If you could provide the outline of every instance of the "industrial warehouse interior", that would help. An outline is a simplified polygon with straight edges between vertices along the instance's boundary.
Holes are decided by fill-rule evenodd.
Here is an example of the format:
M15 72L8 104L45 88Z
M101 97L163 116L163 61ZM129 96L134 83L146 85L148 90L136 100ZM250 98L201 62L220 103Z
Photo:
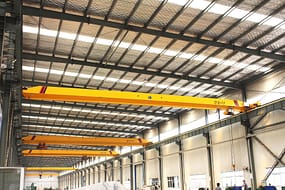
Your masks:
M285 190L285 0L9 0L0 2L0 47L1 53L0 84L0 190Z

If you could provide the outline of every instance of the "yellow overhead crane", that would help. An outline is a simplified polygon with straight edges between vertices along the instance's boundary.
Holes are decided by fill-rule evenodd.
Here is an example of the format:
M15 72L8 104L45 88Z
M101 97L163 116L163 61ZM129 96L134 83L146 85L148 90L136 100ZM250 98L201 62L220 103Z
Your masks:
M29 135L31 136L26 136L22 138L23 145L24 144L31 144L36 145L40 144L51 145L63 144L72 145L96 146L145 146L151 143L150 141L140 138L117 138L97 137L81 137L61 136L41 136L35 135L37 136Z
M120 155L116 152L114 151L107 151L89 150L23 150L22 152L23 156L30 156L49 157L87 157L104 156L116 156Z
M226 114L232 111L244 112L249 110L258 106L258 104L254 104L246 107L243 102L239 100L234 100L215 98L205 98L186 96L169 95L131 92L86 89L43 86L38 86L29 88L23 89L22 94L25 99L42 100L60 101L83 102L101 103L120 104L145 105L146 106L161 106L187 108L208 109L217 109L226 110ZM94 156L99 155L114 156L118 155L118 153L107 151L109 153L99 154L93 153L82 150L24 150L23 152L24 156ZM70 144L75 143L75 140L67 139L72 137L64 138L62 137L55 140L55 137L49 137L49 143L46 137L46 141L40 142L38 144L45 143L49 144L54 143L59 143L61 144L67 142ZM82 143L99 144L100 139L95 137L93 141L84 140L80 140L77 145L84 145ZM119 145L118 141L107 143L108 139L106 139L100 142L108 146L115 145ZM23 138L24 142L34 143L28 139L32 136L30 136ZM122 145L131 145L126 143L126 141L121 141Z
M119 91L100 90L73 88L58 87L44 86L30 87L32 88L23 89L22 93L25 99L41 100L45 100L81 102L107 103L116 104L130 104L134 105L157 106L177 107L184 108L211 109L233 110L241 112L245 112L252 107L246 107L242 101L238 100L234 100L214 98L205 98L186 96L169 95L144 93Z

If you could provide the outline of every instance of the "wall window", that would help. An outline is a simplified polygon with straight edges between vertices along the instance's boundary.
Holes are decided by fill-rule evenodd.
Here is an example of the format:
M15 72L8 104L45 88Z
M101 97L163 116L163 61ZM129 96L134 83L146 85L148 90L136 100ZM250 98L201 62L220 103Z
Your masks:
M285 186L285 167L278 167L280 168L275 168L269 177L267 181L267 185L269 185L269 183L273 186L274 186L279 190L281 190L281 187ZM267 172L269 170L268 168Z
M228 186L242 186L242 182L244 179L244 172L242 171L230 171L228 172L223 172L221 175L222 182L221 184L222 188L226 188Z
M159 178L151 178L150 183L152 185L159 185Z
M167 176L168 188L179 188L179 177L177 176L169 176L168 178Z
M199 190L201 188L205 188L207 187L206 180L206 175L190 175L189 178L189 186L188 190Z

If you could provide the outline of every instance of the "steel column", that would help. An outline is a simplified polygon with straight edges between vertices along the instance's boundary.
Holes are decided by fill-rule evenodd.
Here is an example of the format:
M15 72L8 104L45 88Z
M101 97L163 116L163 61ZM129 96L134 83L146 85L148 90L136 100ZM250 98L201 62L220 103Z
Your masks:
M142 164L143 170L142 168L143 172L143 186L147 184L146 173L146 152L145 151L141 153L143 162L143 166Z
M163 159L162 150L161 146L157 148L158 154L159 168L160 185L160 189L164 189L163 182Z
M181 183L181 190L185 190L186 189L185 184L186 184L185 181L185 172L184 167L185 169L184 164L184 158L183 149L183 145L181 141L179 141L180 142L177 142L178 147L179 145L179 161L180 167Z
M130 182L131 190L136 190L135 186L134 188L135 182L134 171L133 156L131 156L133 155L129 156L130 164Z
M240 122L245 126L246 132L246 137L248 156L250 171L252 176L251 177L251 181L252 189L256 189L257 187L256 173L255 166L253 147L252 137L253 133L251 127L249 119L248 118L245 120Z
M212 151L212 147L210 133L208 132L203 134L206 139L207 145L208 164L210 180L210 190L213 190L215 186L214 183L215 183L214 176L214 166L212 154L213 154ZM208 110L205 110L205 124L207 125L209 123L208 114Z
M11 107L11 92L12 91L8 90L4 92L2 96L2 122L0 126L0 166L3 167L7 167L8 165L8 160L7 156L8 150L7 151L8 143L8 138L9 140L8 134L10 126Z
M111 171L111 181L114 181L114 166L113 162L110 162L111 169L110 173Z
M185 186L186 182L185 184L185 179L184 160L183 145L181 140L177 142L177 144L179 148L179 160L180 168L181 184L181 190L185 190L186 188ZM180 123L182 123L181 119L181 115L179 113L177 118L178 122L178 126L179 132L180 135L180 129L182 124Z
M245 113L245 116L242 120L241 118L241 123L245 128L246 138L248 157L250 171L252 176L251 177L251 189L256 189L257 187L257 183L255 167L254 154L253 150L252 135L253 135L252 126L250 122L249 115L248 113ZM243 85L242 92L243 101L247 102L247 96L246 87L244 86ZM258 119L257 122L259 122ZM257 124L256 122L255 126Z
M119 167L120 173L119 171L120 179L120 183L123 184L123 160L121 159L119 159L119 163L120 169Z
M204 133L204 137L206 138L207 148L208 165L209 172L210 182L210 190L214 190L214 173L213 164L212 151L211 138L209 132L208 133Z
M104 181L102 182L106 182L107 180L107 164L105 163L103 164L104 170Z

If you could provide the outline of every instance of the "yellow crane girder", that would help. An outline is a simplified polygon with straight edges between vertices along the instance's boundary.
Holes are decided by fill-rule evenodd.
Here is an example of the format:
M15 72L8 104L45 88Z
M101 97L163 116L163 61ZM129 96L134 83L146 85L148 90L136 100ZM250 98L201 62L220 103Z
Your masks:
M58 177L59 175L60 174L52 173L25 173L25 176L28 177L40 177L38 176L43 177Z
M116 152L114 151L106 151L88 150L23 150L22 152L23 156L29 156L48 157L86 157L103 156L116 156L120 155Z
M71 167L26 167L25 170L28 171L66 171L73 170L77 170L77 168Z
M140 138L117 138L97 137L81 137L61 136L47 136L29 135L31 136L26 136L22 138L23 145L24 144L31 144L36 145L40 144L51 145L76 145L95 146L145 146L151 143L150 141Z
M81 102L108 103L117 104L131 104L135 105L156 106L178 107L185 108L210 109L218 109L227 110L232 109L241 112L245 112L247 109L242 101L238 100L234 100L214 98L205 98L186 96L169 95L144 93L103 90L84 89L76 88L53 87L49 86L39 86L23 89L22 93L25 99L42 100L47 100Z

